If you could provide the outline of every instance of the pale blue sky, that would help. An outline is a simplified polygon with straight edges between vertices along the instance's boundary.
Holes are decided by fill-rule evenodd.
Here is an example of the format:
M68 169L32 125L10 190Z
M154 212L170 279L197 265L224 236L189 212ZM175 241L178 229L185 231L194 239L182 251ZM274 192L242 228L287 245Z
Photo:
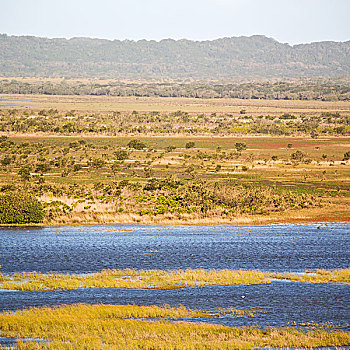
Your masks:
M149 39L159 40L164 38L202 40L209 40L221 37L261 34L292 44L326 40L343 41L350 40L350 0L113 0L0 0L0 32L12 35L33 35L47 37L64 37L68 38L80 36L111 39Z

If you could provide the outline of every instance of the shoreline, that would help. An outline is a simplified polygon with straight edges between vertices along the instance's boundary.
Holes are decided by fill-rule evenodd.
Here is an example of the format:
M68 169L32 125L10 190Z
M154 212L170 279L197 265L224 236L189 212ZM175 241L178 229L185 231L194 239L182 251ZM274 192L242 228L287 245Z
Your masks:
M350 218L299 218L295 217L295 218L278 219L265 217L259 218L254 218L240 217L235 220L216 220L208 218L205 218L201 220L196 219L194 220L161 220L157 221L141 220L136 221L130 220L117 220L105 222L97 221L85 221L77 222L73 221L67 222L51 222L19 224L0 224L0 229L7 228L26 228L31 227L35 228L54 227L66 227L70 226L74 227L79 226L93 226L97 225L102 226L121 225L168 226L254 226L277 225L286 225L290 224L294 225L313 224L332 224L341 223L350 225Z

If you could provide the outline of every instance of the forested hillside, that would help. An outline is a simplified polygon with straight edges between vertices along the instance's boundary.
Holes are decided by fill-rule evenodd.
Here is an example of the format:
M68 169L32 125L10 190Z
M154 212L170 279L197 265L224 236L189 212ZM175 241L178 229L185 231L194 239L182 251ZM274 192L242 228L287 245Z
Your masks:
M198 41L165 39L159 42L142 40L138 41L126 41L83 38L61 39L51 39L28 36L8 36L4 34L0 36L0 76L76 77L155 80L168 79L221 80L243 78L286 78L311 76L332 77L350 74L350 42L320 42L292 46L280 43L273 39L261 36L224 38L211 41Z

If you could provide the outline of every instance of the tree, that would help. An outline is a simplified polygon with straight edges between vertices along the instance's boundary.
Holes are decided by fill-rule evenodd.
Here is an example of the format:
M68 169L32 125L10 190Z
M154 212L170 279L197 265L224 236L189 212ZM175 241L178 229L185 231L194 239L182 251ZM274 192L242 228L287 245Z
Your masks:
M30 171L31 173L31 170L29 166L25 166L21 167L18 173L21 177L22 180L25 181L30 181L31 176Z
M302 161L304 159L305 155L304 153L298 150L297 151L291 154L291 159L297 161Z
M123 150L118 150L114 152L114 156L115 155L117 160L123 160L128 159L129 155L129 153L127 151Z
M15 224L38 223L43 220L44 214L42 204L36 199L34 195L27 193L16 193L11 192L0 195L0 224Z
M93 167L98 168L102 168L106 163L106 161L100 158L96 158L92 160L91 165Z
M247 147L245 143L237 142L236 144L235 142L235 147L238 152L240 152L247 149Z
M134 139L136 140L132 140L126 145L130 148L133 148L137 150L141 150L147 147L146 146L143 142L140 141L140 140Z
M114 175L120 171L121 170L121 166L120 163L116 162L115 162L111 165L111 169Z

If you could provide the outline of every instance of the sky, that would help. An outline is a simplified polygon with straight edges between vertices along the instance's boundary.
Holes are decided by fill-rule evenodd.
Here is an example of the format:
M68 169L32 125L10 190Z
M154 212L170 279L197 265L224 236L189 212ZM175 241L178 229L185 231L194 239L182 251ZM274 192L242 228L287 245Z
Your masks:
M91 37L95 38L140 40L140 39L155 40L170 38L174 39L211 40L222 37L263 35L291 45L316 41L350 41L350 0L0 0L0 33L11 35L30 35L53 38Z

